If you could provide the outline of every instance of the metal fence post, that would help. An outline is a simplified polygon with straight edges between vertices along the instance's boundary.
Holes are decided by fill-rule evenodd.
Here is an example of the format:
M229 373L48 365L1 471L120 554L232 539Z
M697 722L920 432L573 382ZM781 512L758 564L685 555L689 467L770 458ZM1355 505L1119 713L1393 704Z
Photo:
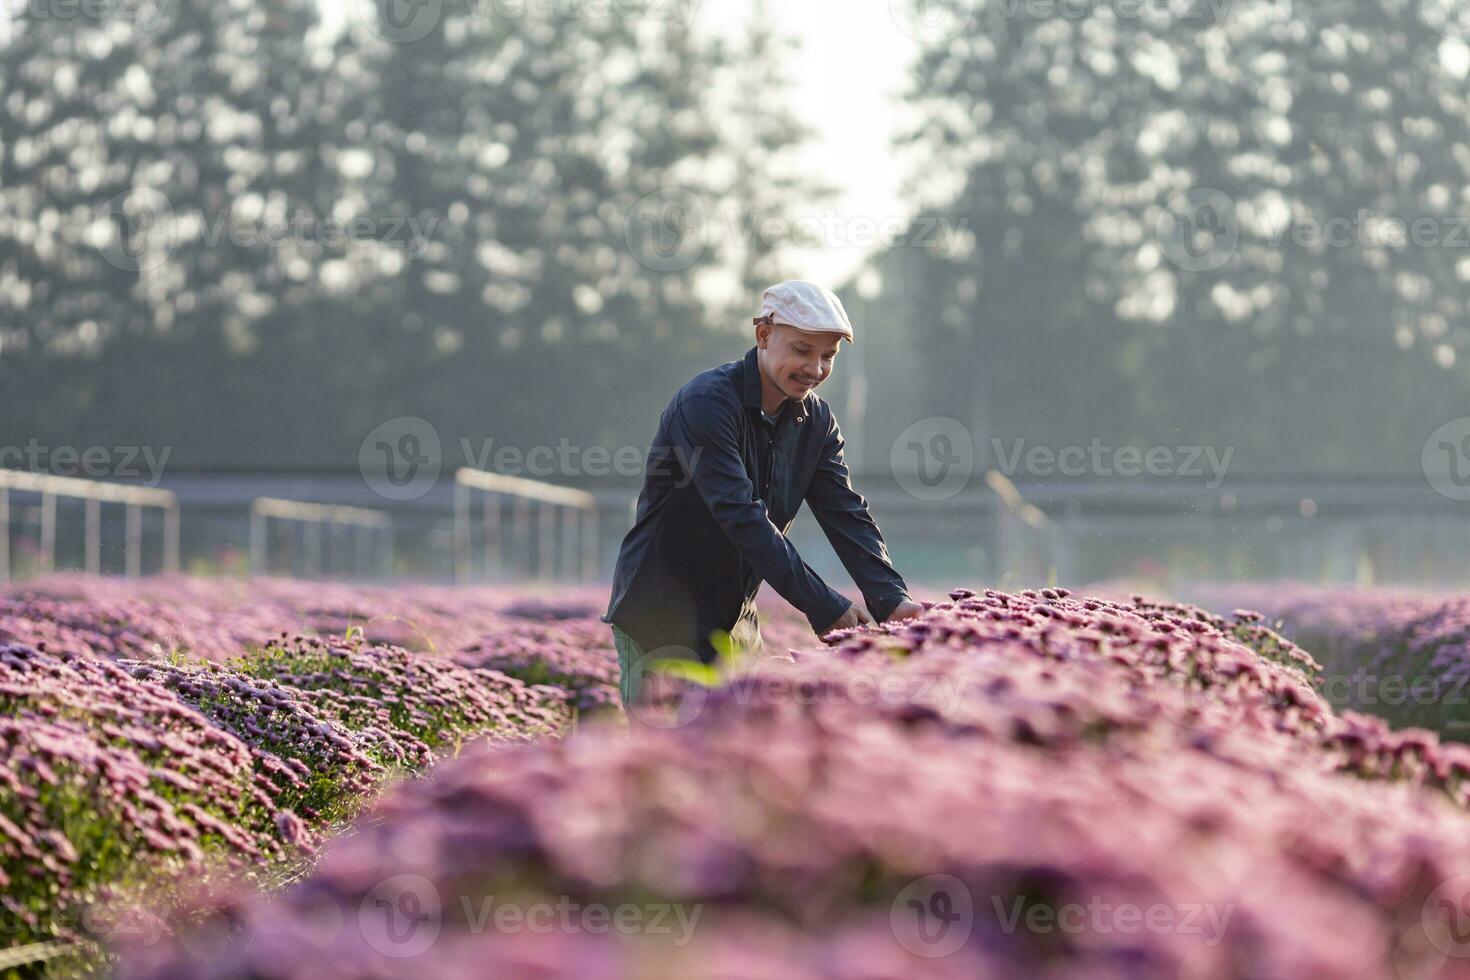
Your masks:
M100 573L100 520L101 500L92 498L85 501L85 566L87 573L96 575Z
M132 578L137 577L141 574L142 556L142 522L141 507L135 503L129 503L126 509L126 537L125 554L126 576Z
M538 578L550 580L555 575L554 553L555 541L555 519L554 504L544 500L539 503L538 512L538 541L536 555L536 572Z
M467 553L474 543L468 495L473 489L487 494L484 509L484 561L487 577L493 560L500 579L534 576L543 581L564 577L577 578L579 551L585 568L589 548L595 549L595 542L589 545L577 513L595 511L596 499L590 494L566 487L464 467L456 471L456 533ZM500 499L503 495L513 499L510 521L511 556L507 559ZM530 509L533 503L537 506L535 541L532 534ZM564 508L560 522L556 516L557 508ZM558 542L558 523L561 528Z
M42 493L41 534L41 548L43 555L43 570L49 572L55 569L56 498L52 493Z
M453 529L455 581L461 584L468 582L470 577L470 511L469 488L457 481L454 486L454 531Z
M599 532L599 513L595 504L583 511L582 552L582 579L589 581L595 580L598 574L598 564L600 549Z
M10 561L10 538L9 529L10 519L9 492L8 488L0 487L0 582L8 582L11 576Z
M528 560L528 553L530 549L530 499L523 497L518 497L515 504L513 521L515 534L517 559L514 564L516 572L529 575L531 567Z
M164 514L164 572L175 575L179 570L180 564L180 510L176 504L165 509Z
M322 578L322 539L323 525L319 519L311 519L305 523L306 576L314 580Z
M570 507L562 509L560 558L561 574L567 579L574 579L577 574L577 559L578 533L580 525L580 515L578 510Z
M264 516L252 507L250 515L249 542L249 553L248 574L252 576L262 575L265 571L265 529Z
M101 504L116 503L127 506L129 555L124 555L129 575L137 575L141 566L141 508L146 507L160 508L173 515L173 522L165 520L165 566L177 564L177 496L172 492L153 488L0 468L0 581L11 578L9 519L11 491L40 495L42 568L51 572L57 567L58 497L84 500L84 566L90 574L101 570Z

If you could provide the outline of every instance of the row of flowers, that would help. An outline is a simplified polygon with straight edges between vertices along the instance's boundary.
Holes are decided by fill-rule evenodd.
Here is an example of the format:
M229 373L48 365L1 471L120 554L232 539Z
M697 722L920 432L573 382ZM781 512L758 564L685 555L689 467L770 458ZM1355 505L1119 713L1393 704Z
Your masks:
M321 595L314 603L306 585L265 582L260 608L224 591L239 586L175 580L137 583L132 593L115 582L59 577L0 596L0 921L5 924L2 948L52 941L82 945L115 932L115 911L141 899L166 903L184 883L230 879L262 887L305 871L323 840L347 826L363 805L395 777L420 773L437 760L455 755L469 738L503 745L561 734L574 720L572 700L562 688L532 684L496 671L375 641L360 625L331 630L356 615L360 596L341 615L327 616ZM463 631L498 616L508 597L470 597L482 615L456 627ZM397 607L416 619L451 618L451 611L417 610L400 600ZM283 622L299 626L314 608L314 632L282 631ZM88 580L100 597L87 598Z
M1299 583L1219 586L1197 589L1199 601L1215 606L1248 601L1284 632L1320 657L1326 677L1322 692L1334 706L1356 709L1382 717L1394 725L1428 728L1448 737L1463 741L1470 730L1470 597L1460 594L1382 587L1315 586Z
M1061 589L1009 593L956 589L914 621L843 631L711 682L694 672L657 675L652 698L632 713L631 730L594 721L562 740L474 748L385 796L325 853L311 876L273 895L230 887L197 897L196 921L127 948L119 975L127 979L402 976L909 978L914 977L1414 977L1470 975L1459 912L1470 892L1470 821L1465 814L1466 749L1330 706L1316 661L1245 610L1225 618L1185 605L1077 597Z

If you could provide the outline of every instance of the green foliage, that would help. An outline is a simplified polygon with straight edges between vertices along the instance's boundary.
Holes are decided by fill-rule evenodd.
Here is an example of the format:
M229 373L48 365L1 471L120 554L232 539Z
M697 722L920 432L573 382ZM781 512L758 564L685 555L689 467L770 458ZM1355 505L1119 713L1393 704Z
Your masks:
M969 425L980 453L993 459L993 444L1071 445L1235 447L1236 470L1418 474L1423 440L1437 422L1462 414L1470 378L1453 364L1470 346L1462 249L1449 244L1450 229L1464 230L1459 190L1470 180L1470 123L1464 78L1443 54L1446 40L1426 22L1434 5L1406 5L1393 0L1336 0L1287 6L1268 0L1173 5L1152 15L1117 16L1115 5L1031 5L962 0L943 9L970 19L959 41L947 32L921 47L907 90L914 117L899 143L919 163L909 186L917 217L908 234L871 264L883 287L864 314L868 321L907 325L900 338L874 337L869 360L873 446L883 449L914 419L947 413ZM1171 200L1193 188L1216 188L1234 203L1220 218L1239 233L1219 238L1219 266L1198 270L1170 257ZM1428 221L1443 244L1393 247L1361 224L1366 220ZM954 249L922 244L938 220L962 232ZM907 0L903 7L934 20L933 5ZM917 351L918 365L902 364L903 347Z
M23 11L0 29L0 206L13 220L0 230L0 323L0 383L14 399L2 422L46 442L148 429L150 444L172 446L174 462L354 460L364 433L393 413L417 414L473 440L515 430L527 444L622 439L659 406L658 385L629 392L623 379L647 367L650 345L672 384L739 349L693 286L695 278L732 263L719 231L725 199L750 200L717 162L745 148L746 132L714 97L748 72L677 17L574 16L490 18L463 4L444 4L434 29L411 43L386 43L354 16L339 36L316 36L317 5L309 0L246 4L175 0L146 26L114 17L55 18ZM630 244L648 200L657 206L665 194L692 195L708 222L677 230L698 248L689 267L666 270ZM559 393L572 386L605 411L568 429ZM758 180L760 218L782 218L802 195L797 186L772 196ZM783 126L761 136L762 154L801 136ZM138 398L137 363L168 400ZM62 224L43 247L35 229L54 218ZM221 406L251 404L249 418L224 418ZM747 111L771 119L772 91Z
M711 631L710 640L716 652L716 661L709 665L696 660L671 658L654 662L649 666L652 672L709 688L719 687L735 675L755 662L755 657L751 651L743 649L737 644L729 632L719 629Z

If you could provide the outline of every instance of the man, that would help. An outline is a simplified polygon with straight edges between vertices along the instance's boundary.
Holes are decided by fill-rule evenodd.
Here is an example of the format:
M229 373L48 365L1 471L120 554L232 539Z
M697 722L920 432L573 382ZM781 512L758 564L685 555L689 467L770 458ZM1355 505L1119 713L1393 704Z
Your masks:
M874 621L810 569L785 536L804 499L877 620L907 619L923 611L892 564L866 501L850 484L842 437L829 406L813 392L832 372L841 341L853 342L853 329L839 299L830 291L806 281L792 279L764 291L761 316L754 318L756 344L744 357L699 374L679 390L663 413L649 455L634 526L622 542L605 622L612 625L622 676L620 690L625 707L637 697L644 666L660 659L716 659L711 633L725 631L738 649L757 651L761 645L754 599L763 580L804 614L817 634Z

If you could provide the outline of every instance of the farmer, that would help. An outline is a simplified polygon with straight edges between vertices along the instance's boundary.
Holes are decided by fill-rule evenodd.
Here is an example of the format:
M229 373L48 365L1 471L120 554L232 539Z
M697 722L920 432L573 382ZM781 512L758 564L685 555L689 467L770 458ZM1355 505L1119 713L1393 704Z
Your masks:
M649 455L634 525L622 542L605 621L612 627L621 673L620 691L625 707L637 697L645 664L662 659L715 660L712 633L723 630L738 649L754 653L762 646L754 598L763 580L805 615L816 634L878 621L910 618L922 612L889 559L885 543L863 497L850 484L843 439L830 407L813 391L831 375L841 340L853 341L853 329L838 297L808 281L792 280L773 285L763 293L762 314L754 319L756 344L743 357L697 375L677 392L663 413ZM871 617L827 584L804 562L786 535L804 499L860 591Z

